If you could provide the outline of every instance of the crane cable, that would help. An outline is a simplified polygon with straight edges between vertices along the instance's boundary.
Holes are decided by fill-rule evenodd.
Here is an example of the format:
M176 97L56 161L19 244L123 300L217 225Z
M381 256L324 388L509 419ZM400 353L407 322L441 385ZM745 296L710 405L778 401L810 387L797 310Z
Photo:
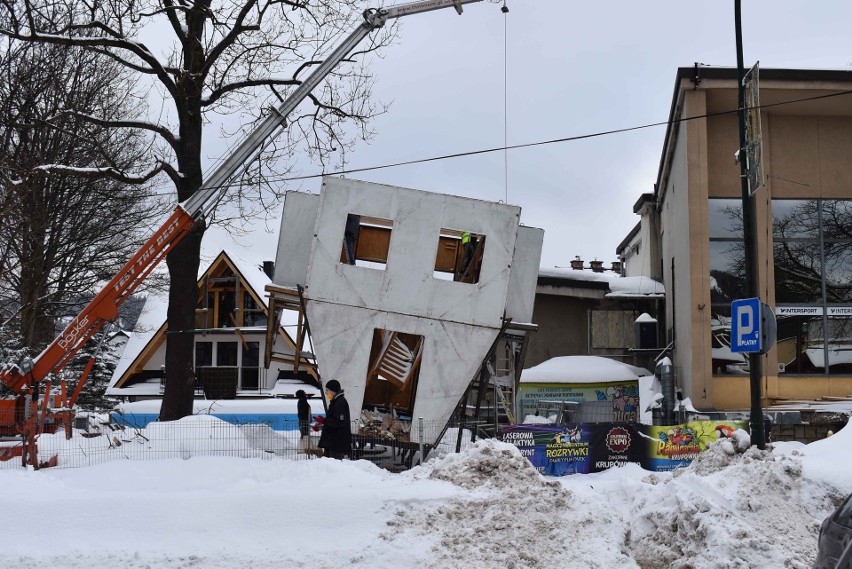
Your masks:
M505 199L504 203L508 203L508 128L508 67L508 18L506 16L509 10L506 4L506 0L503 0L503 4L501 11L504 15L504 110L504 183Z

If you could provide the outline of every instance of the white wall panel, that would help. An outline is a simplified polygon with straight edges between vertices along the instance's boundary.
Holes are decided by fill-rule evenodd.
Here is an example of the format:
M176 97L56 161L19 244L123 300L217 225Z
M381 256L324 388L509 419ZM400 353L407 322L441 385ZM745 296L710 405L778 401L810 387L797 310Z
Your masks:
M319 195L300 192L286 192L279 236L279 245L277 250L273 283L286 286L300 285L304 286L306 282L307 272L319 204Z
M506 316L516 322L531 323L533 314L535 294L537 284L541 253L544 235L544 230L537 228L522 226L518 228L518 236L515 244L506 307Z

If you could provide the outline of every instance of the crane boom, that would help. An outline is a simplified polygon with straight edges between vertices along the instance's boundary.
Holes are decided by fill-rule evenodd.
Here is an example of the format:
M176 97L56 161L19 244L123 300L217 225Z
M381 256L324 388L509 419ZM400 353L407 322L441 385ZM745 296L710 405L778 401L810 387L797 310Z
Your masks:
M58 373L104 324L117 318L119 306L128 298L167 255L214 207L232 179L241 174L254 157L285 127L288 116L336 66L340 64L371 31L381 28L390 19L452 7L461 15L463 5L483 0L422 0L417 2L382 8L367 9L363 13L363 21L287 98L274 108L218 166L199 190L186 200L179 204L163 224L103 288L100 292L36 358L24 360L20 365L5 366L0 372L0 382L18 395L14 403L15 426L27 441L22 457L25 463L29 452L33 466L37 467L35 439L38 432L38 411L39 385L51 372ZM0 400L0 429L5 426L4 410L11 407L12 400Z

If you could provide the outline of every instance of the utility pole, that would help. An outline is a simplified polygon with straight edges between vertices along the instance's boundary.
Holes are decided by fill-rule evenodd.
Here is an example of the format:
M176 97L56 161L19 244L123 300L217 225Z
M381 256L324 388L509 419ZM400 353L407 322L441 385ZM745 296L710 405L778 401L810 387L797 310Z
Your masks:
M741 0L735 0L735 18L738 79L738 106L739 144L738 161L740 166L745 266L745 297L750 298L758 296L756 256L756 230L754 221L753 200L750 191L748 176L748 154L746 146L746 134L744 72L741 12ZM750 389L751 400L750 427L752 443L762 450L765 449L766 441L762 408L761 384L762 380L761 355L757 353L749 353Z

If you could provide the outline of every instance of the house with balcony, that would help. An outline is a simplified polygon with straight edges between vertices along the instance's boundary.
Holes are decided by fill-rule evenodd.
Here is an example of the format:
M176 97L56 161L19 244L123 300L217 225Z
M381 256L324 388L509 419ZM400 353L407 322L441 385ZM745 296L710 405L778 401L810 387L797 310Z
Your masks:
M298 311L284 310L270 349L278 355L267 370L263 364L267 343L268 308L263 287L270 283L271 262L263 266L247 262L222 250L202 273L198 281L195 329L181 332L193 334L195 342L196 395L200 399L247 399L291 394L300 388L313 391L309 386L319 386L315 370L293 339L299 335ZM161 398L165 381L165 362L166 336L169 332L166 321L167 298L150 294L116 368L106 394L129 401ZM302 353L297 365L294 353Z

